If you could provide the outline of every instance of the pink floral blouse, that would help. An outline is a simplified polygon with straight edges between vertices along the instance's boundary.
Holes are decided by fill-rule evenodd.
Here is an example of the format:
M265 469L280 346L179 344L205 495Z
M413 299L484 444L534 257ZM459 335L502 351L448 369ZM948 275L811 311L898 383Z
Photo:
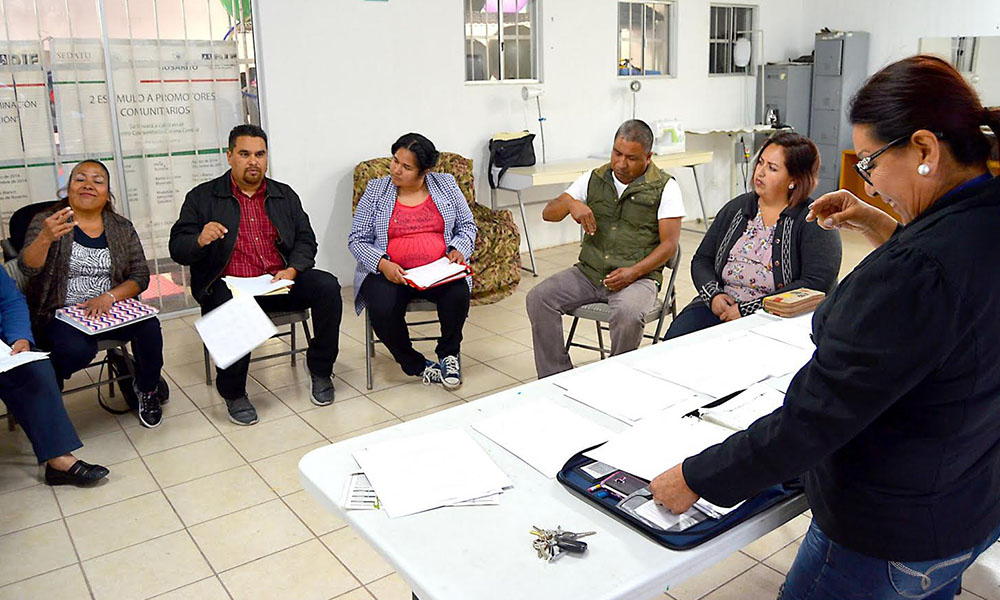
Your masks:
M765 226L759 210L754 219L748 223L743 234L732 247L722 273L723 291L738 302L748 302L776 292L771 264L773 240L775 226Z

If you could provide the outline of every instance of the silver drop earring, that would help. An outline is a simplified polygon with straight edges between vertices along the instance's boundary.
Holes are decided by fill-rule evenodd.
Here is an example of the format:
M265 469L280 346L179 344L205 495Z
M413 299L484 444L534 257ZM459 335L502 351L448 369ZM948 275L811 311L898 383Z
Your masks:
M923 176L927 176L930 172L930 167L926 164L923 164L923 163L918 166L917 171L919 175Z

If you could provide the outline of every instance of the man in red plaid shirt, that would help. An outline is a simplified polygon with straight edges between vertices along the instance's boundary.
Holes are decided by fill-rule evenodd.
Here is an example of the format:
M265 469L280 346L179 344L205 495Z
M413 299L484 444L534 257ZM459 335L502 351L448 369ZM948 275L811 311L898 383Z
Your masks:
M312 402L319 406L330 405L334 399L332 372L337 355L342 306L339 281L330 273L314 268L317 243L308 218L297 195L288 185L264 177L267 167L267 137L262 129L253 125L239 125L230 132L227 156L231 170L217 179L199 185L188 193L170 236L170 255L177 263L190 266L192 293L205 314L233 297L222 276L253 277L269 273L275 281L285 279L295 281L287 295L256 297L257 302L265 311L272 312L310 309L315 332L307 353L307 365L310 372ZM258 421L257 412L247 397L246 386L250 358L249 354L226 369L217 369L216 386L226 403L231 420L238 425L252 425Z

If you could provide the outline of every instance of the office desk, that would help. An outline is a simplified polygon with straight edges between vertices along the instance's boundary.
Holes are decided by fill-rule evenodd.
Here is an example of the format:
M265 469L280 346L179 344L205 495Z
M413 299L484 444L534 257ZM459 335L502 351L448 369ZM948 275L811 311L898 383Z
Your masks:
M579 498L468 426L481 418L544 398L617 432L628 426L564 395L555 384L565 377L557 375L418 419L312 451L299 462L301 483L319 502L349 524L391 564L421 600L478 600L525 598L608 600L615 598L638 600L655 597L666 589L698 573L803 512L808 507L803 495L780 504L695 549L681 552L663 548ZM513 482L514 487L502 493L499 506L442 508L391 520L383 511L345 511L339 504L347 476L358 469L351 452L379 441L452 428L465 428ZM568 555L551 564L537 558L529 531L532 526L599 532L586 540L590 547L583 557ZM600 369L611 361L629 362L696 341L714 338L768 322L772 317L754 315L580 368ZM447 474L428 471L428 485Z
M525 214L522 191L537 186L571 183L584 173L608 162L608 159L592 158L550 162L527 167L510 167L498 183L496 188L515 192L522 220L525 238L528 248L531 268L521 267L538 277L538 273ZM695 167L712 161L713 156L712 152L686 152L653 156L653 164L662 169L685 167L690 168L693 175L699 202L703 216L705 213L703 201ZM496 189L491 191L491 208L495 210L497 206Z

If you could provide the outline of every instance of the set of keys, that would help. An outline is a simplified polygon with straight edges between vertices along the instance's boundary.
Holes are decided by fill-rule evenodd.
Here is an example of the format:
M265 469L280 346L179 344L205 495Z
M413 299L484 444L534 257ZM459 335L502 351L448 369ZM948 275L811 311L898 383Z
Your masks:
M562 530L560 525L554 530L544 529L534 525L530 533L536 537L532 544L540 559L552 562L563 556L566 552L581 554L587 550L587 543L579 540L581 538L596 534L594 531L576 533Z

